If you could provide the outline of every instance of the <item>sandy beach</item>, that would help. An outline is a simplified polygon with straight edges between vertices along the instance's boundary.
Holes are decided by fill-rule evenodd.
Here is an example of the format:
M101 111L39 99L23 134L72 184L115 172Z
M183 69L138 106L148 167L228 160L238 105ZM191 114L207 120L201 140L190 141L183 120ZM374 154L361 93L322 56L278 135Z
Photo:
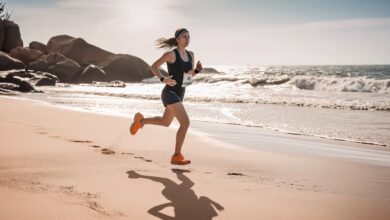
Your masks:
M176 129L146 125L136 136L129 135L130 118L70 110L36 102L5 97L0 97L1 136L0 145L0 219L186 219L300 219L343 219L367 219L384 220L390 218L390 170L388 166L326 156L305 154L299 151L292 153L268 150L256 150L213 140L200 133L190 131L184 144L184 155L193 161L190 165L182 167L170 165L169 161L174 145ZM297 138L293 135L283 134L283 138L275 136L267 141L267 149L278 148L287 140L298 145L331 143L342 148L348 143L304 137Z

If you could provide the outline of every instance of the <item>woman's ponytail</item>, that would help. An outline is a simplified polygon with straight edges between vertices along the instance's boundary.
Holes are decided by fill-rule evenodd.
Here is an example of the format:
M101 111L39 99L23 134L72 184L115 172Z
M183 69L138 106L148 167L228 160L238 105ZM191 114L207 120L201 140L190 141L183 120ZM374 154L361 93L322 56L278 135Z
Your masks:
M172 47L177 46L177 43L176 38L170 38L168 39L164 38L160 38L156 40L156 44L157 48L162 49L166 48L169 49L174 48Z
M175 37L167 39L165 38L160 38L157 40L156 41L156 46L161 49L166 48L170 49L178 45L176 39L177 39L184 33L188 32L189 31L185 28L179 28L181 29L177 29L175 33Z

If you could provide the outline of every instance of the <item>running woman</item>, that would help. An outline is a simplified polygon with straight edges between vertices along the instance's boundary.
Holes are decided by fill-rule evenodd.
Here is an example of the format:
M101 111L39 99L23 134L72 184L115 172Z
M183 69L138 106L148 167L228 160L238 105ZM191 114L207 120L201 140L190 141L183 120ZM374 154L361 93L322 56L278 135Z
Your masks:
M190 160L186 160L181 152L183 143L190 124L190 121L187 113L183 105L183 101L185 93L185 87L191 84L191 78L202 70L202 66L199 60L195 69L194 64L194 53L185 49L187 48L190 41L190 35L188 29L182 28L175 31L175 37L169 39L161 38L157 40L157 47L160 48L174 49L166 52L157 60L152 65L150 69L155 76L159 78L161 82L165 84L161 94L161 98L165 109L162 117L158 116L149 118L146 118L139 112L135 114L133 123L130 128L131 135L135 135L140 128L147 124L157 125L169 127L174 117L177 119L180 125L176 135L176 140L175 151L171 158L171 164L178 165L186 165L190 163ZM163 76L159 70L160 66L165 63L167 63L168 75L167 77Z

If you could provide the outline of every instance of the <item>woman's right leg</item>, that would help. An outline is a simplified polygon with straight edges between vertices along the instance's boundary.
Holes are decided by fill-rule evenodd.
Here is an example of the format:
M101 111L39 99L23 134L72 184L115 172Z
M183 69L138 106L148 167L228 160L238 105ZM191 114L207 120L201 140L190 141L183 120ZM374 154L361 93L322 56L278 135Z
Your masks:
M158 116L149 118L145 118L141 120L142 125L149 124L164 126L168 127L172 123L174 116L170 109L166 107L162 117Z
M176 140L175 151L174 155L177 155L181 153L181 150L186 134L190 124L190 121L185 109L182 103L178 102L170 105L168 105L168 107L174 116L179 121L180 125L176 136Z

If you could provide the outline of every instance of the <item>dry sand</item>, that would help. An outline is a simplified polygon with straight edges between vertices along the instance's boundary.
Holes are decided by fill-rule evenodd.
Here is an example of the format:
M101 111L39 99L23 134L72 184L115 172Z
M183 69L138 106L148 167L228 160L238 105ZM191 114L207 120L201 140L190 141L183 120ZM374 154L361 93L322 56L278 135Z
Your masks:
M68 110L36 102L0 97L0 129L1 133L0 146L0 219L40 219L171 219L195 220L210 219L300 219L330 220L367 219L383 220L390 219L390 167L328 157L312 156L297 153L293 155L244 148L219 142L190 131L185 141L184 152L185 156L192 160L192 164L182 167L169 165L169 160L173 150L176 130L155 126L146 126L134 137L127 132L132 119L120 117ZM280 143L275 140L275 146Z

